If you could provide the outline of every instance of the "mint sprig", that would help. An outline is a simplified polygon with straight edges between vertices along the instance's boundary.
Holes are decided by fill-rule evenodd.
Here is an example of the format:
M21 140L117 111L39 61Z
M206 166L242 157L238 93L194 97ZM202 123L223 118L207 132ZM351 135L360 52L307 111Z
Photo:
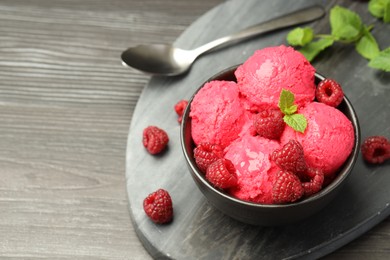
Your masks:
M344 44L354 44L357 52L369 61L369 66L380 70L389 71L390 63L388 51L381 51L377 42L371 32L372 26L368 26L363 23L361 17L356 13L346 8L336 5L330 11L329 21L331 29L331 34L314 34L312 29L309 27L302 28L298 27L289 32L287 36L287 42L292 46L297 47L300 52L311 62L315 57L323 51L337 42ZM371 8L370 13L374 12L377 17L382 16L385 22L390 18L390 0L370 0Z
M297 111L297 105L293 104L295 99L294 94L290 91L283 89L281 90L280 96L278 105L281 111L284 115L283 119L285 123L291 127L296 131L303 133L304 133L305 130L307 126L307 121L303 114L296 113Z

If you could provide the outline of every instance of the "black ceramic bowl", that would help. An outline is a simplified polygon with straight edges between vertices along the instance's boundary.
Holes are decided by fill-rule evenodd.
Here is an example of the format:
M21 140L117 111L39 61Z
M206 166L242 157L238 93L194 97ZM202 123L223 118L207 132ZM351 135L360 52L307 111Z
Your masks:
M272 226L288 224L302 220L317 212L326 206L337 194L351 173L354 164L358 156L360 141L360 130L358 120L355 112L350 102L346 96L338 108L351 120L355 133L355 141L353 149L350 155L340 170L336 178L326 187L316 194L303 200L294 203L279 205L260 204L241 200L234 197L223 191L213 187L206 179L203 173L198 169L193 156L194 143L191 136L191 119L189 116L191 103L196 92L189 101L187 108L184 113L181 128L181 144L188 167L194 181L211 205L212 205L227 215L242 222L249 224L265 226ZM234 71L238 66L234 66L223 71L214 76L207 81L218 80L228 80L235 81ZM316 72L315 79L317 83L325 78ZM205 84L202 84L198 91Z

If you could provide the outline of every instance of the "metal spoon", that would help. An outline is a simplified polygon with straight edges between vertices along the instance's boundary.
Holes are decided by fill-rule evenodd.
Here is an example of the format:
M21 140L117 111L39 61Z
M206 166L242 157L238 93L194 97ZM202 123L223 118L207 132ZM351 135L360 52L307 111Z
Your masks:
M199 56L214 49L222 47L235 42L247 39L254 36L291 26L312 21L322 17L325 13L324 9L320 6L313 6L297 11L293 12L247 28L241 31L215 40L201 46L193 50L185 50L169 45L160 44L144 45L139 45L128 49L122 53L121 57L124 64L146 73L156 75L172 76L181 74L187 71Z

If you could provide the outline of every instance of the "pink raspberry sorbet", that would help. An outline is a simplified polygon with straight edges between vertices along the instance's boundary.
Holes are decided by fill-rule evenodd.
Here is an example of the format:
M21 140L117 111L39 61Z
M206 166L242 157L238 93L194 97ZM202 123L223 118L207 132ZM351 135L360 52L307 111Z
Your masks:
M291 127L287 126L281 138L281 144L287 143L290 139L294 139L301 143L303 147L306 162L309 166L319 168L323 170L324 174L329 176L337 172L348 157L353 149L355 137L354 136L354 130L351 122L342 112L335 108L318 102L312 102L299 110L306 118L308 122L308 126L303 134L295 131Z
M254 109L257 107L262 107L277 106L279 101L280 93L283 88L292 92L295 96L295 102L299 107L314 100L315 94L315 84L314 79L315 73L315 69L303 55L291 47L282 46L268 47L257 51L240 66L236 70L235 74L241 94L247 99L247 107Z
M245 122L244 113L244 109L240 101L237 83L230 81L211 81L204 85L195 96L192 102L190 116L192 119L192 137L196 145L202 142L209 142L214 144L218 144L224 147L230 144L233 140L237 138Z
M268 139L258 136L254 136L247 134L231 143L226 149L225 159L226 158L232 161L236 168L238 182L238 186L228 191L234 196L243 200L266 204L270 204L273 202L272 197L272 191L274 180L279 169L269 158L269 154L275 150L280 148L280 144L276 141Z

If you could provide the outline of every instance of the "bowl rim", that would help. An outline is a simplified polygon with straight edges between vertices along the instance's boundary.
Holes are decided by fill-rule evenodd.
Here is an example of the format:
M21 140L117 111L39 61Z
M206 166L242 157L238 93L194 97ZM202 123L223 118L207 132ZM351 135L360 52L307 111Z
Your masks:
M192 156L188 152L186 148L186 134L185 127L191 119L189 115L192 102L195 96L198 92L206 83L214 80L228 73L235 71L240 64L238 64L227 68L215 74L202 83L194 92L188 102L188 104L183 114L182 121L180 127L180 142L185 159L187 163L191 168L190 175L196 175L196 178L211 191L234 203L241 204L247 206L264 209L273 209L277 208L279 209L290 208L304 205L318 200L339 187L350 175L359 154L361 138L360 126L355 109L345 94L342 101L350 112L350 120L352 123L354 131L354 145L350 154L341 168L340 168L339 173L333 181L319 192L307 198L305 198L296 202L284 204L265 204L248 201L237 198L220 189L214 187L204 176L199 170ZM315 72L315 79L322 80L327 78L320 73ZM193 142L191 135L190 137L192 142Z

